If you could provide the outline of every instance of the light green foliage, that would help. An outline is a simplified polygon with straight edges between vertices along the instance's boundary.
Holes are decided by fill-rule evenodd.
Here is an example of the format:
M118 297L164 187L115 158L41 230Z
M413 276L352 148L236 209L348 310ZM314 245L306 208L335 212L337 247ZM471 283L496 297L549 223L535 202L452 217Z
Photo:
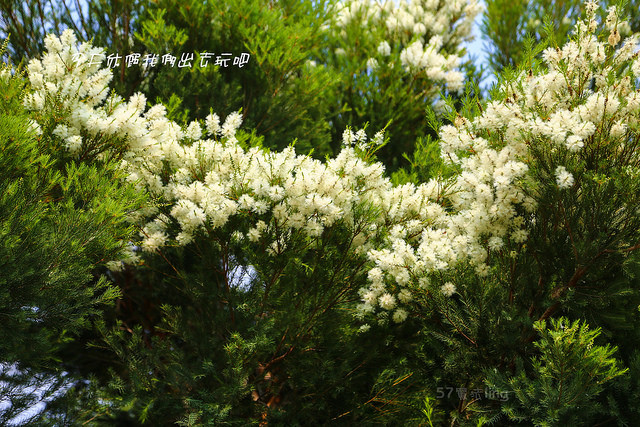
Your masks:
M595 408L592 399L602 391L604 383L626 373L628 369L622 369L616 359L612 357L616 349L609 346L593 345L600 333L599 329L590 330L586 324L577 320L572 322L563 317L548 322L543 321L534 323L534 329L540 336L534 343L537 355L530 360L533 377L526 375L524 370L517 369L516 375L506 380L504 376L496 371L490 374L488 381L490 386L507 390L511 399L501 408L510 419L529 419L536 425L552 425L561 420L579 420L593 414Z
M566 38L579 15L581 2L577 0L563 0L559 1L541 0L532 1L514 0L487 0L481 28L484 36L490 41L488 62L497 73L508 67L513 68L523 63L526 39L531 38L535 44L543 41L548 34L561 44ZM550 25L546 29L545 25Z
M392 172L391 176L394 183L398 184L427 182L431 179L439 177L449 178L453 175L455 167L445 164L441 156L441 152L438 140L428 134L423 137L419 137L415 140L413 154L404 153L403 157L410 165ZM452 108L449 117L439 117L432 108L428 108L425 112L425 117L428 129L435 134L438 134L443 121L453 121L458 113L454 113L453 105L453 101L450 97L447 101ZM479 102L476 94L480 91L469 83L465 89L464 95L461 99L462 103L462 108L472 108ZM464 114L465 110L460 112ZM471 112L465 112L471 114Z

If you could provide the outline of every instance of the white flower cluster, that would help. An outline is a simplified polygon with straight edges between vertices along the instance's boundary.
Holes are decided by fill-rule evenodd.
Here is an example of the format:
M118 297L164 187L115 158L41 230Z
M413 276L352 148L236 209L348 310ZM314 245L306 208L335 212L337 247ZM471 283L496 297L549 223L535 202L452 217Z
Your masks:
M376 68L379 60L390 55L392 50L392 45L397 45L400 52L400 61L407 71L415 74L422 73L435 82L446 84L449 90L458 92L463 86L464 75L458 70L462 54L461 43L471 38L471 29L476 16L481 10L481 4L476 0L461 0L442 2L430 0L388 1L380 2L368 0L348 0L337 3L335 27L344 32L347 27L355 23L365 27L385 28L385 39L379 42L377 49L380 58L371 58L368 63L369 68Z
M204 128L194 121L184 130L166 118L164 106L156 105L145 111L145 97L137 93L127 103L113 95L104 102L110 71L68 61L74 54L94 52L88 44L76 49L72 33L47 38L48 52L41 61L32 61L28 67L34 91L24 99L27 106L35 110L49 108L44 100L55 99L71 109L70 117L53 132L70 151L83 150L85 138L94 141L98 135L123 138L127 145L123 166L136 185L160 198L162 207L149 207L131 218L142 224L142 250L151 252L168 243L187 244L197 236L221 229L233 217L242 217L248 228L232 230L235 241L244 239L262 245L273 256L280 256L297 235L315 239L339 221L353 231L353 247L370 260L373 268L368 272L369 286L361 290L361 314L377 311L399 323L408 317L406 306L413 300L412 285L429 287L431 277L464 261L473 265L481 276L490 270L485 264L489 251L511 250L528 239L524 215L534 211L537 202L525 188L536 188L528 171L533 143L561 153L565 163L553 165L548 178L554 184L566 189L574 183L570 159L594 144L614 137L623 142L628 132L638 132L640 107L638 41L629 37L619 50L597 40L589 20L578 23L576 39L562 48L545 51L546 70L537 76L526 73L503 87L504 99L488 104L481 115L471 120L461 118L440 130L442 158L459 166L459 176L447 182L435 179L417 186L412 184L392 186L380 163L369 164L358 154L370 144L378 144L384 139L381 132L368 142L366 132L347 130L344 135L345 148L334 158L324 162L297 155L291 147L280 152L268 152L259 148L241 149L235 134L243 119L240 113L233 113L221 124L218 115L207 116ZM457 292L455 285L448 283L438 289L447 296ZM369 217L359 213L365 210L379 214ZM205 132L213 138L203 140Z
M570 188L574 183L574 179L572 174L568 172L564 166L558 166L555 173L556 175L556 181L559 188L562 189Z
M41 60L31 60L27 68L31 85L36 91L26 97L25 102L27 106L36 109L42 108L45 100L42 96L43 90L49 93L55 93L67 99L80 98L87 109L102 103L108 94L106 88L111 78L111 72L107 69L100 69L99 59L104 57L104 49L96 48L85 42L77 49L75 35L70 31L65 31L60 39L52 35L48 35L45 39L45 47L49 53ZM79 103L74 103L74 107L79 108ZM74 70L70 74L68 70Z
M366 133L365 129L361 129L354 133L348 126L343 133L343 145L346 147L350 147L355 146L359 151L364 152L372 148L375 150L378 147L382 146L384 143L384 130L378 131L370 141L367 141L368 137Z
M383 234L389 224L403 227L413 233L422 228L430 214L441 214L442 208L428 199L439 200L441 188L435 183L418 187L411 185L395 188L385 176L382 164L365 162L358 153L383 143L383 132L378 132L369 142L364 130L345 132L345 148L334 158L324 162L296 154L291 147L277 153L255 148L244 151L236 141L236 131L242 121L241 113L231 113L223 123L215 113L207 117L204 128L197 122L190 123L185 130L166 118L166 109L160 104L145 110L146 98L137 93L127 103L113 95L102 104L96 102L95 93L105 94L110 76L109 71L65 62L78 53L72 32L65 32L62 38L48 37L47 46L51 48L41 61L31 61L29 69L34 91L24 101L33 110L60 107L32 102L34 98L57 100L71 111L68 120L58 125L54 133L69 150L76 152L83 147L82 137L90 136L117 137L126 142L126 151L122 166L129 174L130 181L162 201L163 208L150 207L135 214L131 220L141 223L141 250L151 253L167 243L188 244L198 235L223 227L232 216L242 215L254 224L245 230L234 230L234 238L263 243L274 257L281 254L294 234L302 233L311 238L319 237L326 228L340 221L354 231L353 246L363 255L371 249L370 236ZM373 208L380 213L364 225L361 212ZM74 96L67 88L71 84L87 88ZM72 82L61 87L56 81ZM203 140L206 131L212 138ZM180 231L172 234L176 224ZM395 318L403 318L400 311Z
M549 48L544 54L546 69L536 75L526 72L501 88L504 98L487 104L481 115L471 120L460 117L451 125L442 127L440 134L442 155L445 161L457 165L460 173L447 191L452 210L449 214L432 214L430 218L439 218L420 232L417 240L413 231L391 233L390 248L371 250L368 255L377 266L369 273L370 287L362 292L364 312L372 312L377 308L384 310L394 309L397 302L390 297L405 292L408 282L428 287L430 274L448 269L463 260L470 263L481 277L489 272L486 261L489 251L502 251L508 241L511 249L527 241L527 219L536 207L535 189L542 185L556 185L561 189L571 189L576 179L568 167L579 163L585 148L597 149L598 144L610 144L613 140L622 150L626 140L640 131L640 74L638 37L628 37L623 45L615 50L609 40L616 27L608 24L602 41L598 41L594 20L596 5L589 2L587 21L577 23L574 39L561 48ZM535 157L534 151L555 153L556 164L547 172L548 177L544 183L536 182L528 170ZM440 288L445 295L452 295L456 288L449 282ZM616 9L610 9L608 22L617 21Z
M441 288L442 293L446 296L449 297L454 296L452 295L456 292L456 288L455 285L451 282L446 282Z
M70 111L67 122L60 124L54 129L53 134L61 139L62 144L72 153L76 153L83 149L99 151L101 147L95 145L100 136L118 136L127 138L132 152L151 152L156 140L148 128L149 120L142 116L145 107L146 99L142 94L135 94L127 103L117 96L108 97L108 85L112 77L111 70L100 67L98 58L103 55L103 50L84 43L77 47L77 40L71 30L66 30L59 39L51 34L45 38L46 55L40 60L35 59L30 61L27 68L29 78L33 91L25 96L24 103L27 108L35 111L62 106ZM52 99L58 106L47 105L46 99ZM181 133L179 127L173 125L173 133Z

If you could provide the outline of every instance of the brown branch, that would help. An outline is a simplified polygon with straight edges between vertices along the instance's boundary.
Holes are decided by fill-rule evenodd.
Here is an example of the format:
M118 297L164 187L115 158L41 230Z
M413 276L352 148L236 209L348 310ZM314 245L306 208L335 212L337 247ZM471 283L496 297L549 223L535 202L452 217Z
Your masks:
M84 13L82 8L79 2L79 0L75 0L79 18L83 29L85 32L85 38L89 40L91 32L90 33L89 29L86 24L83 13Z
M293 352L293 351L296 347L295 343L283 354L275 358L274 358L266 364L263 367L265 371L275 363L276 363L282 360L287 356Z
M556 287L551 293L551 298L558 299L563 296L566 291L571 288L576 287L578 282L584 275L588 269L587 267L579 267L574 273L567 284L562 286Z
M289 328L287 327L276 349L273 354L272 359L271 357L272 361L280 351L287 335L289 331Z
M640 249L640 243L636 244L636 245L622 249L615 250L613 249L606 249L601 252L603 253L608 253L627 252L631 252ZM596 255L597 258L600 254L597 257Z
M82 34L78 27L73 19L71 11L67 5L66 2L66 0L62 0L62 4L63 4L66 11L69 17L69 21L75 30L77 34L81 36Z
M560 306L560 302L556 302L545 311L538 319L538 321L542 321L545 320L555 313L559 308Z
M478 347L477 343L466 335L449 317L447 312L442 312L449 321L456 329L460 334L461 334L476 347Z

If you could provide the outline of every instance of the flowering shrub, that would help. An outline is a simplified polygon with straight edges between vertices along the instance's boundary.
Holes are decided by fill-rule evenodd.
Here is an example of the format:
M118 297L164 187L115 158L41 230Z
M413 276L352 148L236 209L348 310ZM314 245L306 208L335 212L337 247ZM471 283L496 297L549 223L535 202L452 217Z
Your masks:
M464 86L465 75L473 72L469 64L463 61L465 42L471 39L471 27L482 6L475 0L440 2L417 0L395 2L353 1L336 2L326 29L327 42L317 62L337 74L331 101L333 114L330 119L334 126L332 131L334 141L346 126L363 127L366 123L375 128L382 128L388 125L388 134L393 142L384 147L378 154L382 162L393 172L402 164L403 154L414 152L416 141L432 135L425 118L425 107L435 107L439 112L444 103L441 94L458 96Z
M594 3L588 3L586 20L578 22L573 40L561 48L549 48L543 53L544 63L539 70L521 72L516 78L506 81L494 92L496 99L488 103L476 118L453 117L453 125L443 126L440 131L442 156L445 161L459 168L459 174L447 193L450 210L433 225L418 232L400 229L391 232L391 248L371 250L369 256L377 265L370 276L374 284L364 298L367 311L376 306L375 295L384 295L385 289L403 290L409 283L426 284L428 277L451 268L462 260L468 260L481 277L489 274L488 256L503 253L508 249L518 252L524 247L532 228L547 226L536 207L541 203L563 209L563 215L574 221L591 210L584 205L612 191L606 183L616 181L616 190L628 195L607 220L620 227L610 231L609 239L600 247L581 251L575 240L583 238L566 229L574 243L577 264L584 263L591 258L632 246L637 232L638 200L631 196L638 188L638 115L640 111L638 44L637 36L627 38L621 48L617 10L611 7L603 33L597 33ZM386 288L383 284L385 277L391 280ZM559 224L560 228L571 227L567 224ZM378 305L384 309L390 304Z
M425 1L390 2L376 3L368 1L354 0L338 3L334 15L336 29L346 40L349 27L354 25L366 28L384 28L380 34L376 34L377 38L372 44L376 49L366 64L374 71L381 63L390 62L388 57L393 53L399 52L400 62L405 69L413 74L424 73L428 79L439 85L430 86L428 96L436 97L444 84L452 92L462 90L464 77L458 69L461 61L461 44L470 38L472 24L481 7L477 1L460 1L444 3ZM354 46L350 49L359 50L356 54L361 54L362 46ZM344 49L340 48L339 54L344 55L349 54Z
M335 157L324 162L296 154L292 147L276 153L257 147L252 136L239 130L241 115L233 112L222 123L216 114L210 114L203 123L192 122L184 129L166 118L166 109L160 104L145 110L146 98L140 93L125 101L115 95L108 95L102 70L88 62L97 51L86 43L77 47L72 34L67 31L60 39L50 36L46 39L47 55L28 64L33 92L25 97L25 105L35 112L67 111L50 131L69 158L121 158L121 169L140 192L148 193L155 202L130 214L130 221L140 227L140 241L118 262L108 263L112 275L124 268L123 281L132 273L138 278L134 285L121 281L125 302L144 298L163 307L157 311L141 313L131 310L123 321L123 330L131 330L132 336L122 336L122 329L104 333L109 344L119 354L134 354L129 369L139 388L135 399L158 401L184 412L183 396L147 383L149 369L168 379L167 370L176 365L195 364L192 369L200 372L185 384L180 381L167 386L171 390L195 390L191 398L199 401L205 389L217 395L199 417L213 417L219 402L243 398L256 391L253 404L243 408L245 418L273 399L281 399L279 379L292 373L275 374L287 360L300 359L291 369L303 366L316 356L303 350L319 340L317 329L340 319L353 323L351 312L358 288L364 283L367 251L384 244L389 227L417 231L444 213L441 203L444 184L436 180L422 185L392 186L381 164L369 160L384 140L381 131L369 141L364 130L344 132L344 149ZM242 366L221 377L210 377L208 362L191 356L214 350L221 371L236 363ZM204 320L216 345L201 340L198 329L188 326ZM171 340L153 341L153 355L139 356L148 350L143 340L158 340L159 330ZM332 373L336 382L354 368L348 364ZM393 319L398 323L406 318L407 311L394 311ZM274 333L283 338L275 348L267 346ZM184 297L172 308L167 305L177 292ZM387 295L384 307L393 308L396 296ZM162 351L167 364L153 362ZM140 282L153 284L150 294ZM332 363L333 357L325 356L322 363ZM199 413L195 403L187 409ZM348 334L340 340L357 339ZM229 329L240 335L229 337ZM108 141L125 141L109 146ZM74 93L69 87L83 88Z
M25 98L25 105L34 110L45 109L44 99L54 96L71 112L68 123L58 125L53 132L74 156L103 149L92 145L92 137L105 134L127 137L123 165L131 179L170 207L152 207L135 218L151 217L142 230L142 249L151 252L171 240L183 245L193 241L194 234L222 227L232 215L248 215L254 222L252 227L234 236L255 241L270 235L268 245L275 256L286 246L286 238L295 230L314 238L338 220L347 222L355 231L357 205L372 205L382 213L367 228L354 235L358 247L382 224L390 229L386 247L360 246L359 253L366 253L377 266L369 274L372 286L366 294L364 311L371 311L379 295L385 296L382 308L396 307L383 286L386 277L392 279L392 288L401 289L410 282L423 283L431 273L448 269L465 259L482 275L488 274L487 253L524 244L536 205L546 183L567 190L592 167L593 150L602 150L604 140L611 155L622 158L621 175L632 177L637 173L635 146L640 98L636 89L640 68L637 56L638 38L628 38L620 50L613 49L620 42L616 10L612 7L606 25L608 42L597 41L594 5L590 5L586 21L578 22L575 39L561 48L548 48L544 53L546 68L542 73L522 73L517 80L502 83L499 100L490 102L479 116L470 120L460 116L440 130L442 159L460 168L459 176L449 184L435 180L419 185L391 186L380 163L368 164L349 145L357 140L366 141L364 133L345 133L345 148L337 157L325 163L295 154L292 149L274 153L257 148L243 149L235 136L242 118L234 112L221 124L216 113L207 117L205 131L214 139L204 139L200 123L192 122L185 131L166 118L164 106L156 105L145 112L145 97L138 93L127 102L114 95L106 100L109 71L87 63L99 50L83 43L78 49L71 31L59 38L47 37L48 55L29 64L29 76L34 92ZM410 21L402 7L388 16L374 7L372 17L390 22ZM344 26L363 6L355 3L337 15ZM547 169L539 169L542 154L549 156ZM169 223L178 224L178 234L168 235ZM411 299L405 291L399 301ZM268 211L271 223L262 221Z
M240 111L221 118L215 113L182 127L168 119L164 105L146 106L146 96L137 93L127 101L106 91L111 74L89 60L103 52L85 43L78 47L72 32L46 37L47 54L28 65L31 90L23 100L36 118L56 114L56 120L38 123L68 159L117 160L128 182L154 201L127 216L140 229L140 239L108 267L124 292L116 329L102 328L105 341L127 366L119 374L118 391L126 381L129 393L110 395L106 405L134 408L151 423L182 419L186 423L281 419L294 424L298 413L326 423L365 409L385 388L364 404L359 400L388 380L394 387L414 374L405 374L406 357L420 373L423 365L437 367L409 385L422 384L421 393L432 395L436 378L476 385L498 384L515 398L508 403L484 403L461 396L454 419L468 419L475 410L516 419L554 420L575 415L578 407L556 408L562 397L548 392L549 376L531 375L530 368L564 370L552 356L562 350L574 364L566 380L575 395L595 379L583 373L593 368L599 384L620 376L611 348L592 347L597 334L572 326L571 333L550 332L534 344L547 319L559 312L589 316L597 323L607 322L600 312L610 291L629 296L633 254L640 240L639 161L640 67L637 36L622 40L617 9L611 8L603 30L598 31L594 3L587 3L586 19L577 23L572 39L562 47L547 48L539 65L529 51L529 68L505 77L486 105L473 100L439 129L441 158L455 172L451 178L438 177L421 184L393 185L373 155L385 140L381 131L370 140L364 129L343 131L341 152L323 162L297 153L291 147L276 152L261 148L255 135L242 131ZM380 22L387 37L366 40L367 76L398 63L403 72L445 84L454 91L461 87L456 44L466 36L478 4L455 2L439 9L434 2L381 6L353 1L338 5L335 19L342 37L350 26ZM380 382L354 374L365 363L373 364L394 359L390 369L369 368ZM390 325L396 326L411 344L388 349ZM524 387L545 398L545 407L528 409ZM435 35L446 26L455 28L449 36ZM136 301L145 301L145 313L136 313ZM588 366L575 354L590 354ZM381 339L358 341L368 333ZM155 406L167 411L147 415ZM419 96L432 101L429 90ZM388 377L400 371L402 380Z
M428 224L441 222L446 215L441 205L444 185L436 179L418 186L411 184L394 187L384 175L384 167L379 163L370 163L363 159L368 148L364 131L346 131L344 137L345 147L339 155L325 163L295 153L291 148L276 153L257 148L243 149L235 134L242 118L236 113L229 115L221 126L217 114L212 114L205 120L205 130L213 139L203 139L203 130L199 122L192 122L185 131L165 117L166 109L159 104L144 112L146 100L142 94L136 94L127 103L115 95L106 97L109 72L89 64L89 58L98 51L86 44L76 47L76 41L71 32L66 32L60 40L50 35L46 42L48 52L42 60L34 60L29 65L29 75L34 92L26 97L25 104L29 109L66 108L71 111L68 122L57 125L53 132L72 155L80 157L106 148L92 145L93 137L99 134L126 138L122 166L129 174L129 180L159 200L158 206L134 213L131 220L143 221L141 248L151 253L164 244L173 243L185 245L191 242L196 234L202 235L223 227L232 216L245 216L252 225L245 230L234 230L235 238L265 243L272 255L280 255L294 231L314 239L338 220L347 224L353 232L353 245L361 255L373 248L369 242L373 236L385 235L389 227L393 236L405 233L416 233ZM364 207L378 212L364 227L358 214ZM59 99L59 104L46 105L42 100L49 98ZM382 135L378 134L371 143L380 145ZM171 224L177 225L175 234L170 234ZM69 89L79 87L77 93ZM104 105L97 105L106 98Z
M505 75L485 106L473 100L462 107L463 115L451 114L451 124L440 127L442 158L459 172L445 195L445 212L440 223L419 233L391 236L391 247L369 251L369 258L378 265L370 272L371 285L363 294L363 310L383 312L400 307L412 316L426 317L425 332L444 343L443 366L443 376L473 389L489 386L509 393L508 403L485 402L470 393L448 402L457 405L458 421L475 412L478 420L495 421L503 416L513 421L526 419L538 423L564 422L571 425L606 415L630 420L610 403L625 401L625 393L636 395L605 347L595 346L599 368L589 367L592 345L590 337L577 349L573 336L556 332L552 343L544 333L544 321L560 315L584 319L606 330L609 341L620 345L620 358L631 368L637 355L634 339L623 330L637 326L638 245L640 238L639 126L639 48L637 35L623 38L619 29L624 27L616 8L610 8L601 28L596 18L597 4L589 2L568 43L545 49L539 64L530 50L520 71ZM592 406L599 389L590 382L599 375L598 383L613 382L612 390ZM561 394L548 384L551 376L561 384ZM412 298L401 297L409 290ZM639 375L633 367L631 377Z

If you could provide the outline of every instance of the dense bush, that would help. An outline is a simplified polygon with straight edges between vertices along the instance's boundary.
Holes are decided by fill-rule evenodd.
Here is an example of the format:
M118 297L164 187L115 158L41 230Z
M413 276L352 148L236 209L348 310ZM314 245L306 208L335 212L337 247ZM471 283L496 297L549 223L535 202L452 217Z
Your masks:
M478 9L475 1L444 6L428 2L381 6L356 1L337 4L274 2L267 7L248 1L184 6L180 14L158 2L143 12L138 42L158 50L186 27L191 50L217 15L228 17L239 31L221 25L213 36L250 50L256 63L243 78L220 72L168 69L147 75L139 88L167 103L151 105L140 91L125 98L110 90L112 72L91 59L105 56L103 50L78 41L72 31L46 37L43 57L28 62L26 80L17 69L3 68L0 174L3 269L0 303L8 326L1 329L2 391L13 403L1 412L5 422L40 398L50 403L32 422L52 425L102 424L113 425L323 424L582 425L612 422L630 426L637 416L638 358L640 207L640 66L638 37L620 34L627 26L613 7L599 24L597 4L590 1L565 42L518 48L520 68L506 70L485 101L470 87L464 92L459 48ZM407 147L383 156L385 147L417 141L412 168L389 177L387 170ZM226 95L210 105L184 94L204 78ZM286 147L296 135L332 155L321 160ZM422 120L438 137L411 131ZM288 53L294 38L305 47ZM256 109L267 121L256 121Z

